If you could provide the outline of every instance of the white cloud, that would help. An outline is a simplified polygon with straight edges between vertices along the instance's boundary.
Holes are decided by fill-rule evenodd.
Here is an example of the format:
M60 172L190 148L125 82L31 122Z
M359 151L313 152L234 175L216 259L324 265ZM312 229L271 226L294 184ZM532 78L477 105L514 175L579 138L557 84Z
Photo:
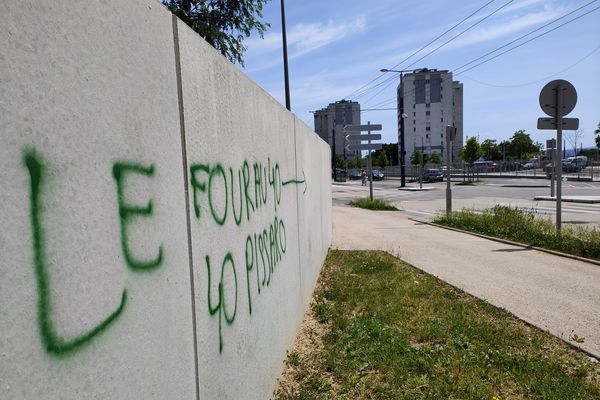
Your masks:
M471 45L495 40L512 34L534 26L543 24L557 18L564 13L564 9L547 9L540 12L530 13L522 16L516 15L490 26L485 26L471 30L464 35L449 43L444 49L449 49L463 47Z
M351 36L364 32L366 28L365 18L362 15L352 20L339 22L331 20L326 23L321 22L315 23L300 23L295 25L288 31L287 38L288 50L290 54L289 59L296 58ZM263 70L277 65L281 63L279 53L276 57L269 57L270 53L280 52L282 44L281 37L281 32L271 32L264 36L264 39L254 38L248 40L247 45L250 53L256 58L262 57L255 67L250 69L248 72Z

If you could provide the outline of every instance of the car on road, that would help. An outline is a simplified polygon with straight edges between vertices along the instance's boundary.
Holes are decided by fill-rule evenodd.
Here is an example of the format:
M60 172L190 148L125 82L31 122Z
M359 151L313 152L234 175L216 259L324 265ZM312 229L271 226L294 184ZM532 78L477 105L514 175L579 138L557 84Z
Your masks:
M422 181L426 182L443 181L444 177L443 178L444 172L441 168L429 168L431 169L426 169L423 171L421 175Z

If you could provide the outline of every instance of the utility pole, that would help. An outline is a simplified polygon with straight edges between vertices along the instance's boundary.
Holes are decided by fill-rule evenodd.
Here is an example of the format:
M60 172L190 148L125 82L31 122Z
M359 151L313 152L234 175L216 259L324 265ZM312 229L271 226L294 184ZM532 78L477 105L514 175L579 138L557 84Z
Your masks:
M291 112L290 92L289 85L288 64L287 45L286 32L285 13L284 0L281 0L281 8L282 30L282 37L284 69L285 92L286 108Z

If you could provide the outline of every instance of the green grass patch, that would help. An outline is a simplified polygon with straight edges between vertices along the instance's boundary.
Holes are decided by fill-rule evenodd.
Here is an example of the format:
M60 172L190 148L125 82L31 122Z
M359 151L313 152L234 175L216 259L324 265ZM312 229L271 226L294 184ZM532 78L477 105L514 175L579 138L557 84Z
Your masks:
M467 210L440 215L434 219L434 223L505 239L543 248L583 257L600 260L600 230L579 226L563 225L560 236L557 234L556 227L552 221L536 217L534 213L530 211L498 205L480 213Z
M397 208L391 204L383 200L379 199L362 198L351 202L350 201L349 205L356 207L372 210L383 211L397 211Z
M551 335L531 327L508 313L464 293L384 252L334 251L329 253L315 292L312 312L322 333L322 346L303 356L291 355L288 364L294 364L292 389L279 392L278 399L536 399L600 399L600 363L592 363L586 355Z

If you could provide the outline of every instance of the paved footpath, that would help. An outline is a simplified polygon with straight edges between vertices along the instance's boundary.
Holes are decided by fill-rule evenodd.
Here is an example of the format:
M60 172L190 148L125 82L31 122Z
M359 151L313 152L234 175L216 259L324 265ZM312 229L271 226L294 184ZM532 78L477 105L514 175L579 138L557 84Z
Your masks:
M353 250L385 250L401 258L405 261L465 291L494 305L505 309L522 319L568 341L573 333L586 339L582 344L570 342L600 358L600 266L535 250L506 244L416 222L397 212L376 212L350 207L333 206L333 248Z

